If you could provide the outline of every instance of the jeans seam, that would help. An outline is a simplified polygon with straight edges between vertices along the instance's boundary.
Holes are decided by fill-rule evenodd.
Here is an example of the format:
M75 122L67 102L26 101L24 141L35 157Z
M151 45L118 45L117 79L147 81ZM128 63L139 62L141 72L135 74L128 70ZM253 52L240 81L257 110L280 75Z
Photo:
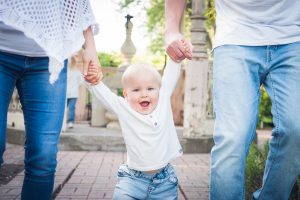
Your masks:
M269 73L269 76L271 84L271 89L272 87L274 101L272 103L274 104L275 114L276 116L273 116L273 118L275 117L277 122L277 126L275 128L275 132L279 134L279 127L278 129L280 118L279 120L279 116L276 98L276 94L274 86L274 82L273 82L271 73ZM275 161L277 155L278 149L277 147L272 159L270 162L270 164L271 162L269 171L266 175L266 177L265 181L266 183L269 177L269 173L271 170ZM258 200L261 199L261 196L265 188L262 184L262 188L260 194L259 192ZM279 139L276 139L276 144L278 148L279 144ZM270 149L269 152L270 154ZM273 139L275 139L274 137Z

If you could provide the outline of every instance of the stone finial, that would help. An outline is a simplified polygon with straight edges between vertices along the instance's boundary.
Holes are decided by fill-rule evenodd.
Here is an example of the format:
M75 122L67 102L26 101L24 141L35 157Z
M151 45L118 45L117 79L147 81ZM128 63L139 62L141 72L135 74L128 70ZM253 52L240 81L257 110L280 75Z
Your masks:
M126 65L128 66L131 62L132 57L133 57L136 52L136 49L131 39L131 35L133 26L132 22L129 20L134 17L128 14L125 16L126 20L125 26L126 28L126 38L121 48L121 52L122 52L124 56L126 61L125 62L125 63L121 66Z

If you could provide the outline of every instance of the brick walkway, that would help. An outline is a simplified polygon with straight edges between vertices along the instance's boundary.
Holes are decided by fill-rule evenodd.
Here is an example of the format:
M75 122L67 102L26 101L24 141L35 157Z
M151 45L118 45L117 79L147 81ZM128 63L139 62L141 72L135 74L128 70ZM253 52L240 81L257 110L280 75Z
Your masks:
M90 152L82 151L78 152L70 151L60 151L58 157L58 163L55 184L55 199L60 200L77 199L92 200L111 199L116 181L116 175L119 165L125 161L126 157L125 153L102 152L98 151ZM209 163L210 161L209 154L185 154L185 155L173 161L179 180L179 199L182 200L186 199L195 200L207 200L209 191ZM20 195L23 178L23 171L7 184L0 186L0 200L11 200L20 199ZM4 157L6 164L19 164L23 162L24 149L20 146L8 144Z

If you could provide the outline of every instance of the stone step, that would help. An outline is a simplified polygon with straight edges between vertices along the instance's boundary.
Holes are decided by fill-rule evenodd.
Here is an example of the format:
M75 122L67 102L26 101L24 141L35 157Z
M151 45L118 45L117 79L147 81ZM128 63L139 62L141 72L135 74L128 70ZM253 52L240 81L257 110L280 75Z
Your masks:
M61 133L59 145L58 146L60 150L85 151L104 151L121 152L125 152L126 150L123 138L120 130L104 128L100 127L92 127L86 123L79 123L74 125L74 128L73 128ZM192 138L183 138L183 127L176 127L177 133L181 144L183 148L184 153L209 153L213 145L212 137ZM7 132L7 141L11 143L15 144L24 145L24 131L20 130L10 127L8 127Z

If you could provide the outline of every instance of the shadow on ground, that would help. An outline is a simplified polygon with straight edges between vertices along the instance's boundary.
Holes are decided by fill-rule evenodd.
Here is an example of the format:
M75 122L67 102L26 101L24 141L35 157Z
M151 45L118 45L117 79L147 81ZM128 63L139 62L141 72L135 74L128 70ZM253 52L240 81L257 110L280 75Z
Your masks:
M5 164L0 167L0 186L3 185L7 184L9 182L18 174L24 169L24 165L20 164Z

